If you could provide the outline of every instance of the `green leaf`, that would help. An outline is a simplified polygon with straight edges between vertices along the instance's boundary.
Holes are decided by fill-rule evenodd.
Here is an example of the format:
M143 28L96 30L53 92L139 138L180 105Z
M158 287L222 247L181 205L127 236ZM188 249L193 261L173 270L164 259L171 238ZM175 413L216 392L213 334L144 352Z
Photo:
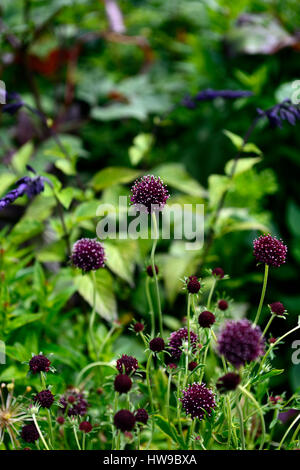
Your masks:
M290 229L293 235L298 236L299 236L300 232L300 207L292 200L288 202L287 213L287 222Z
M6 192L13 182L15 182L16 178L16 177L13 173L1 171L0 178L0 196L1 196L6 193Z
M123 241L119 241L116 244L112 242L106 242L105 246L105 250L107 258L106 264L115 274L119 276L127 282L133 287L134 285L133 277L135 265L135 262L137 258L137 244L135 240L127 240Z
M126 184L132 181L138 177L142 173L139 171L124 167L108 167L96 173L96 174L92 180L91 184L96 191L100 191L113 185L123 183L121 184Z
M235 176L244 172L250 169L255 165L261 161L261 157L248 157L246 158L240 158L237 163L236 165L234 174ZM226 175L230 175L232 171L235 161L233 160L229 160L231 161L228 161L225 167L225 171Z
M282 374L284 371L284 369L274 369L272 370L267 372L263 374L261 374L253 378L251 381L252 384L259 383L260 383L274 376L276 376Z
M14 155L12 161L12 166L18 174L23 175L24 172L32 154L34 148L32 142L28 142L22 146Z
M230 131L225 129L223 132L231 141L237 150L242 150L243 152L250 153L255 153L261 156L262 152L254 143L249 142L244 145L243 144L243 138L242 138L236 134L235 134Z
M141 133L136 136L133 141L133 145L129 149L129 155L130 161L133 166L137 165L145 156L149 151L150 150L152 145L153 145L154 139L152 134Z
M174 425L168 422L166 419L159 415L156 415L152 418L154 418L155 422L157 425L161 430L163 432L172 439L175 443L179 444L181 449L185 449L186 447L185 443L184 442L179 436L177 431Z
M39 320L42 318L43 314L39 313L31 314L27 313L29 314L22 314L18 316L13 318L9 323L7 328L7 332L9 333L23 326L28 324Z
M96 218L97 209L101 203L100 201L96 200L92 200L90 201L84 202L82 203L75 209L74 216L75 221L78 222L85 220Z
M77 192L77 190L76 188L68 187L60 191L57 195L58 198L61 203L65 208L65 209L69 209L71 203Z
M194 179L188 174L183 165L175 163L170 163L155 168L152 172L154 174L161 177L165 184L169 185L187 194L194 196L204 197L206 193L204 189L197 180Z
M100 269L95 272L96 282L96 312L102 317L111 322L117 317L117 309L115 297L113 291L113 279L110 273L105 269ZM74 282L80 295L81 295L92 308L93 305L93 284L91 276L88 274L75 276Z

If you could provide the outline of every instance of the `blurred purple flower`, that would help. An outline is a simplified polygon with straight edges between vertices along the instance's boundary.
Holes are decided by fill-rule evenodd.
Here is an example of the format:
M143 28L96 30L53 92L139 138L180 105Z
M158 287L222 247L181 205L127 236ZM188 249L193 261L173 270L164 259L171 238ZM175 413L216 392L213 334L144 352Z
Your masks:
M6 104L3 105L2 110L3 113L7 113L12 115L16 113L24 104L24 103L21 98L20 95L15 92L10 92L12 93L5 92L6 96L5 95L5 100Z
M265 111L257 107L257 113L261 116L265 116L269 121L270 126L273 128L283 128L283 121L287 121L289 124L294 125L296 124L297 120L300 120L300 108L293 104L289 99L285 99L280 103Z
M198 101L203 101L212 100L216 98L232 99L236 99L241 98L252 96L254 94L250 91L238 90L219 90L207 89L198 93L194 98Z

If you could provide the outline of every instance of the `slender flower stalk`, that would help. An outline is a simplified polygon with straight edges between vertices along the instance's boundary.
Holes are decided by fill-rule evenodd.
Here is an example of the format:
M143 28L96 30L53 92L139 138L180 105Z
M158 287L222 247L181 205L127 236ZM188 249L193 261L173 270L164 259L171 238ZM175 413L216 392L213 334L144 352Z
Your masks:
M281 450L281 448L286 438L291 430L294 426L300 419L300 412L288 428L280 442L278 446L277 450ZM300 429L300 427L299 429L300 424L299 424L293 436L292 441L295 439Z
M81 450L81 448L78 437L75 423L73 426L73 430L75 439L78 449L79 450Z
M159 328L160 334L162 338L163 336L163 330L162 315L161 304L159 287L157 275L155 265L155 253L158 239L159 235L158 232L156 216L155 212L152 213L152 217L154 232L154 237L153 244L151 252L151 262L155 284L156 296L158 312Z
M239 399L239 395L237 393L236 400L236 406L238 414L240 426L240 435L242 450L246 450L245 440L244 425L243 414Z
M46 450L50 450L45 439L44 438L44 437L39 427L36 417L36 416L33 412L32 417L33 420L35 425L41 439Z
M149 355L147 362L146 369L146 378L148 390L150 405L151 410L152 412L154 411L153 400L151 385L150 380L150 369L152 356L152 352L150 352Z
M217 278L214 276L212 285L210 291L207 303L207 310L209 310L211 303L212 298L215 287L216 286Z
M265 264L264 277L261 295L259 304L255 319L254 324L255 325L257 325L259 320L262 308L264 301L267 285L269 269L269 265L267 264Z
M149 312L151 320L151 337L154 337L155 333L155 317L154 313L153 304L150 291L150 279L151 278L147 277L146 282L146 294L149 310Z
M96 314L96 296L97 290L95 273L93 270L91 274L92 275L93 291L93 300L92 311L89 322L89 333L94 353L96 360L99 358L98 354L95 336L94 333L94 325Z
M260 446L260 450L262 450L265 442L266 434L266 430L265 423L262 411L261 412L261 408L259 404L251 393L245 388L241 385L239 385L239 388L241 392L245 395L252 401L260 416L262 429L262 434Z
M272 314L263 332L262 336L265 337L266 334L273 321L276 316L276 314L272 313Z
M191 343L190 324L190 316L191 298L191 294L188 294L187 303L187 320L188 338L188 346L187 357L188 357L190 353Z

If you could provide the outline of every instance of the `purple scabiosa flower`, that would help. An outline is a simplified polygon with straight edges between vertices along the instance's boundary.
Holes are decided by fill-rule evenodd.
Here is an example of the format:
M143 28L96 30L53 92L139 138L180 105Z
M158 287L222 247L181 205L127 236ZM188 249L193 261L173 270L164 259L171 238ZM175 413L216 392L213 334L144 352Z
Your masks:
M58 424L63 425L65 422L65 418L62 416L58 416L56 419L56 421Z
M189 362L188 366L188 370L191 371L193 371L197 366L198 365L196 361L192 361L190 362Z
M244 319L237 321L228 321L220 332L218 340L218 348L219 354L224 356L226 360L236 367L239 367L247 363L255 360L260 356L264 354L264 341L261 330L258 326L254 326L249 320Z
M79 430L87 434L87 433L91 432L92 428L92 426L90 422L88 421L82 421L79 425Z
M135 416L136 422L138 422L146 425L148 421L149 417L148 413L145 409L141 408L136 411Z
M47 390L43 390L36 394L34 398L34 402L38 403L42 408L50 408L54 402L54 396L50 390L46 389Z
M292 103L290 99L286 99L281 102L266 110L265 111L259 108L257 110L258 115L262 117L266 117L268 119L269 123L272 128L283 128L283 121L287 121L289 124L294 126L299 119L300 122L300 110L297 106Z
M37 176L33 178L28 176L26 176L17 181L16 184L17 188L10 191L5 196L0 199L0 210L5 208L19 198L26 194L30 199L44 191L44 183L47 179L43 177Z
M238 90L219 90L207 89L200 92L195 96L195 100L198 101L205 101L212 100L217 98L230 99L234 99L248 97L253 95L254 94L250 91Z
M240 384L241 380L240 376L236 373L230 372L219 378L216 384L217 389L222 393L229 391L235 390L238 386Z
M37 440L39 439L39 434L37 429L34 423L29 423L31 424L24 425L22 428L21 433L21 437L25 442L29 443L33 443Z
M87 272L97 270L100 268L104 268L105 264L105 255L103 245L98 241L96 239L82 238L75 243L72 250L71 260L74 266L81 269L83 272Z
M286 311L285 307L284 306L281 302L274 302L269 305L271 312L277 315L282 316Z
M137 333L139 333L143 331L145 326L144 325L144 324L140 322L136 322L133 327L134 331Z
M155 338L154 338L149 342L149 346L150 350L156 353L163 351L165 347L165 343L164 341L161 337L157 337Z
M135 181L134 185L131 189L132 194L130 200L132 205L138 206L137 207L147 213L151 213L163 209L167 201L170 196L168 191L166 187L160 177L156 177L152 175L147 175Z
M197 277L198 276L190 276L187 281L187 291L191 294L197 294L199 291L201 287L201 285Z
M132 385L132 381L128 375L124 374L120 374L116 376L114 382L114 387L115 391L119 392L120 394L125 393L126 393L131 389Z
M146 269L146 271L148 275L148 276L152 278L153 276L153 270L151 265L148 265ZM159 269L157 265L153 265L155 266L155 271L157 276L159 272Z
M123 432L129 431L127 432L129 432L133 429L135 425L136 419L133 413L132 414L129 410L123 409L119 411L114 415L114 425Z
M128 375L135 372L138 368L138 363L137 359L132 356L125 355L123 354L120 359L117 360L117 362L116 366L118 371L122 374L124 373Z
M223 300L219 300L218 303L218 308L223 311L227 310L228 308L228 303L227 301L222 299Z
M188 93L182 100L181 103L181 105L189 109L195 109L196 105L195 101L194 100Z
M224 271L221 267L217 267L212 270L212 275L214 275L216 277L221 279L224 278Z
M169 347L169 351L171 355L171 359L176 361L180 359L182 352L182 345L183 341L188 341L188 332L187 328L180 328L180 329L174 332L172 332L169 338L168 343ZM192 331L190 331L190 341L192 349L195 350L198 339L198 338L197 334Z
M49 359L45 356L41 354L33 356L29 362L29 367L30 371L34 374L41 372L49 372L51 363Z
M286 262L287 246L283 244L282 240L278 240L276 237L272 237L269 233L268 235L264 235L254 240L253 245L254 249L253 254L257 261L260 263L266 264L273 267L279 267Z
M183 408L188 416L190 414L192 419L199 418L197 419L202 420L207 414L209 417L216 406L215 397L212 391L203 384L193 383L183 390L183 397L180 399L182 403Z
M67 415L71 417L72 416L84 416L87 412L88 404L85 398L83 393L80 392L75 389L70 389L65 392L61 397L59 402L60 402L62 412L65 413L67 410Z
M204 311L202 312L201 312L198 318L198 322L201 327L204 328L210 328L215 322L215 316L212 312L208 311Z

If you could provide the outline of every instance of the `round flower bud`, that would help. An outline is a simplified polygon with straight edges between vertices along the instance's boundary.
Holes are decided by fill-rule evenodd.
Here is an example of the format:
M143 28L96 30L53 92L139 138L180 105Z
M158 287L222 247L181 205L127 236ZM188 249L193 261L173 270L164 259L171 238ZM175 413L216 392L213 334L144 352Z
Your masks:
M148 276L152 278L153 276L153 270L152 265L148 265L146 269L146 271L148 275ZM157 276L159 272L159 269L157 265L153 265L155 266L155 271Z
M235 390L240 383L241 379L239 375L235 373L230 372L219 378L216 384L217 389L222 393L229 391Z
M144 324L140 322L136 322L138 323L135 323L133 328L136 333L142 332L144 329Z
M29 360L29 365L30 371L34 374L41 372L48 372L50 369L50 365L51 363L47 357L41 354L32 357L30 361Z
M254 256L258 262L274 267L279 267L286 262L287 246L283 244L282 240L279 240L275 237L273 237L269 234L260 237L254 240L253 245L254 248L253 253Z
M188 370L191 371L193 371L197 366L198 365L197 362L193 361L189 362L188 366Z
M206 328L210 328L215 322L215 316L212 312L208 311L204 311L199 315L198 320L198 322L201 327Z
M129 376L125 374L120 374L115 377L114 384L115 391L119 392L120 394L125 393L126 393L130 390L132 386L132 382Z
M61 425L63 425L65 421L64 417L62 416L58 416L56 420L57 423Z
M79 392L75 389L71 389L66 391L60 398L61 409L64 414L67 410L68 417L75 416L84 416L87 412L88 404L84 397L83 393Z
M123 409L119 411L114 415L114 425L123 432L129 431L127 432L129 432L134 428L136 420L134 415L129 410Z
M163 209L169 197L170 197L167 189L160 178L152 175L147 175L135 181L135 182L131 189L132 194L130 199L132 204L139 208L143 212L150 213Z
M82 238L75 243L72 250L71 260L74 266L81 269L84 272L88 272L93 270L97 270L100 268L104 268L105 264L105 255L103 245L98 241L96 239Z
M39 434L37 429L34 423L32 423L23 426L21 432L21 437L25 442L30 443L34 443L35 441L39 439Z
M91 423L87 421L84 421L79 424L79 430L87 434L87 433L91 432L92 428L92 427Z
M122 374L124 373L128 375L135 372L138 368L138 363L137 359L132 356L125 355L123 354L120 359L117 360L117 364L116 366L118 371Z
M180 399L182 403L183 408L188 416L190 414L192 419L198 418L199 420L203 419L205 415L210 416L213 410L216 406L215 397L212 391L203 384L193 383L186 388L183 392L183 398Z
M221 279L224 278L224 271L221 267L217 267L212 270L212 275Z
M50 409L54 401L54 396L50 390L46 389L47 390L42 390L41 392L37 393L35 397L34 398L34 402L38 403L42 408L46 408Z
M280 302L275 302L270 304L270 308L272 313L280 316L284 315L285 311L286 311L284 305Z
M141 408L136 411L135 416L136 422L138 422L146 425L149 418L149 416L146 410L142 408Z
M187 328L180 328L180 329L176 331L171 333L169 340L169 351L171 355L171 359L176 361L180 359L182 352L182 345L183 341L188 341L188 332ZM198 340L198 336L192 331L190 331L190 341L192 349L194 352L196 349L196 345Z
M219 300L218 304L218 308L223 311L227 310L228 308L228 302L225 300Z
M160 337L155 337L157 338L153 338L149 343L150 350L157 353L163 351L165 347L165 345L164 340Z
M199 291L201 287L201 285L196 276L191 276L188 278L187 285L187 291L191 294L197 294Z

